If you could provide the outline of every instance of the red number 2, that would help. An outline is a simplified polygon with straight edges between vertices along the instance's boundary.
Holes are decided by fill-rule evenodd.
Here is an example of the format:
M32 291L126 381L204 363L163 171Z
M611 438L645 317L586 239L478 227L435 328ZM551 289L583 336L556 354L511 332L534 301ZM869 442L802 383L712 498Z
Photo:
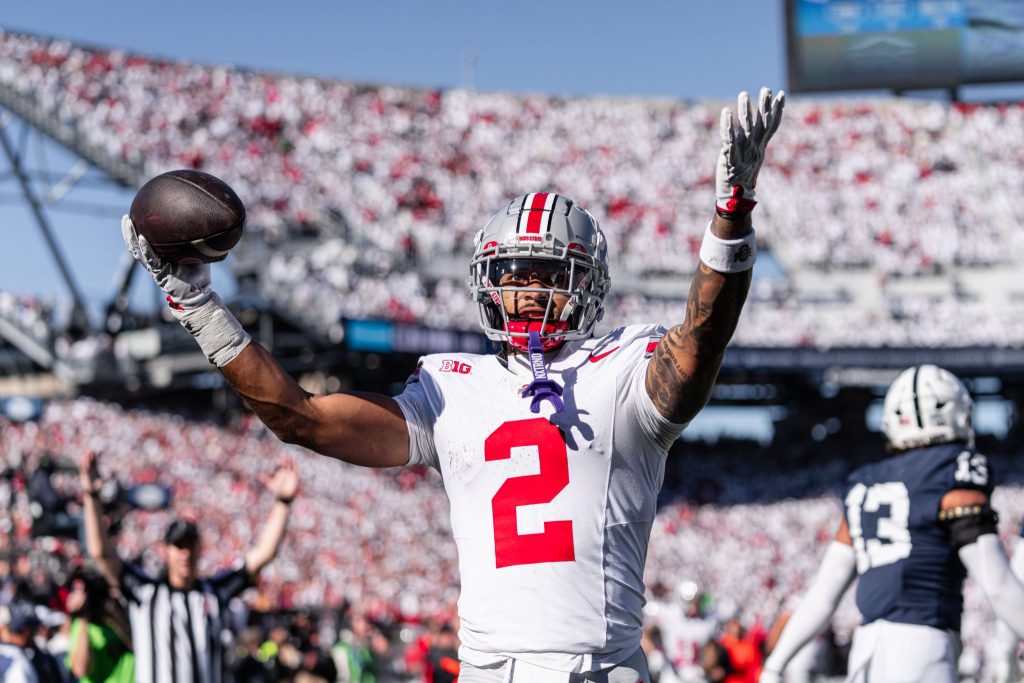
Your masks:
M544 522L544 532L531 534L519 534L517 526L517 510L519 506L549 503L569 484L568 460L565 442L559 429L542 417L503 423L485 441L484 449L486 462L511 458L511 448L533 446L537 448L540 468L539 474L512 477L504 482L492 499L492 507L495 541L496 567L552 562L575 561L571 520Z

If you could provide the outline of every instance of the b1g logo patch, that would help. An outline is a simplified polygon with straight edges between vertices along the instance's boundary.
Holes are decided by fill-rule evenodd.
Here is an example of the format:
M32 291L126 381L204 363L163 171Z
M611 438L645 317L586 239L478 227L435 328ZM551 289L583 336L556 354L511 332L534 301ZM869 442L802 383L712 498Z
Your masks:
M470 374L472 367L471 365L459 361L446 359L442 361L439 370L441 372L450 372L460 374Z

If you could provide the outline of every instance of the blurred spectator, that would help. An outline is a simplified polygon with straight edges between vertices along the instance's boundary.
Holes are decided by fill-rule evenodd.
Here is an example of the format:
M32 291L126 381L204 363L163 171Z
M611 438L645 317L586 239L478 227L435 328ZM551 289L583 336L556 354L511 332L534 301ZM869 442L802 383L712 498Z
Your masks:
M250 627L243 630L238 636L236 661L232 669L235 680L250 683L274 683L277 679L272 674L271 667L260 651L260 630L255 627Z
M374 653L370 646L370 640L372 629L370 622L363 614L357 612L352 616L351 625L340 632L338 641L331 647L331 655L335 663L337 671L336 683L376 683L373 668Z
M33 608L30 604L18 604L11 606L9 619L6 625L0 628L0 640L17 647L23 652L29 662L39 683L62 683L66 680L62 668L54 657L36 643L35 638L39 624Z
M424 619L422 632L406 649L404 657L405 669L411 679L425 683L430 683L433 679L433 664L430 653L437 640L442 624L435 616L431 615Z
M314 643L306 643L301 652L301 661L299 669L295 676L296 682L303 681L310 683L334 683L337 678L337 670L331 657Z
M399 644L393 640L389 633L380 628L373 628L369 635L369 649L372 654L368 669L376 683L404 683L404 667Z
M700 651L701 665L705 673L708 683L727 683L733 674L732 664L728 653L724 646L717 640L712 640L705 644Z
M444 622L441 626L429 651L429 658L432 673L430 679L432 683L453 683L458 680L460 665L458 654L459 641L455 629L449 624Z
M32 664L27 652L28 645L30 638L28 629L24 623L18 620L23 617L12 613L12 608L5 606L0 606L0 675L5 683L41 683Z
M134 656L131 650L130 628L124 608L111 597L109 584L97 571L86 570L73 577L66 601L66 608L73 619L70 634L71 647L67 655L67 664L72 673L83 683L97 683L104 681L111 683L135 683Z
M288 630L285 625L278 623L270 629L265 640L260 645L256 657L269 670L272 680L277 680L293 676L298 666L298 659L295 647L291 644Z
M761 670L763 657L755 637L742 623L738 618L734 617L726 621L719 642L724 649L728 658L731 672L724 679L724 683L757 683Z
M50 608L44 605L36 605L34 610L40 625L37 631L36 640L39 649L44 650L52 656L60 666L64 680L71 680L72 677L65 661L69 646L68 636L70 629L69 619L63 611Z

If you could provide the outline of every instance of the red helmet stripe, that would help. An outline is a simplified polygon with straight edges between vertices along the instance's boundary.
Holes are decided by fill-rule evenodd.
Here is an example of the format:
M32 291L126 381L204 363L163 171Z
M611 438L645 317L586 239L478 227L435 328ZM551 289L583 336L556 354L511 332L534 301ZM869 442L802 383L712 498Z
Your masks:
M530 204L528 216L526 232L530 234L536 234L540 232L541 222L542 217L548 195L547 193L535 193Z
M525 196L523 203L521 207L517 232L521 234L540 234L543 226L544 232L549 231L554 207L558 195L551 193L534 193Z

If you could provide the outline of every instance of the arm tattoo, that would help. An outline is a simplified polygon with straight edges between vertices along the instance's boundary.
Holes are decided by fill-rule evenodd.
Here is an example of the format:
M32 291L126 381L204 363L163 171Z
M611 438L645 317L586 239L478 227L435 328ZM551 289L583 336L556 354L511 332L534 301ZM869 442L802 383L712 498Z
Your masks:
M671 328L656 349L647 371L646 387L660 413L674 422L680 423L690 421L708 401L728 343L734 332L749 288L751 277L750 271L732 274L718 273L700 261L691 284L684 322Z

